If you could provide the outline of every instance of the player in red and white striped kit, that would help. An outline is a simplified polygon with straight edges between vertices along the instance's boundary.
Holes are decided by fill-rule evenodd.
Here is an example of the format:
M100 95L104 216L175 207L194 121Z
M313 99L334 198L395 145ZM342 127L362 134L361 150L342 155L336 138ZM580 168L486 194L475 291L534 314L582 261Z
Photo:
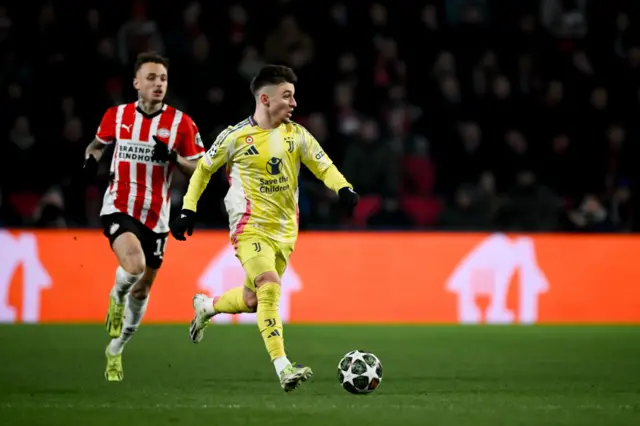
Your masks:
M161 265L169 231L170 199L169 192L172 174L176 168L190 177L196 167L197 161L205 152L197 127L188 115L164 103L168 76L168 60L154 53L146 53L138 56L135 66L134 86L138 92L139 101L109 108L104 115L94 139L86 149L85 171L90 175L94 175L103 151L108 145L115 143L111 167L111 182L105 192L101 214L105 234L119 262L111 294L106 326L111 340L106 350L107 364L105 376L110 382L123 380L122 350L139 326L147 306L150 289Z

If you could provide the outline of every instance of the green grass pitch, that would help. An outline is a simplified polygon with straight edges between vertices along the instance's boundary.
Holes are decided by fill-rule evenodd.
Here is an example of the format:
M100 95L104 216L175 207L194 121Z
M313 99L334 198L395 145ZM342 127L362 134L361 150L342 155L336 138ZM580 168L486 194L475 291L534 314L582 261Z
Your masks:
M640 327L474 326L285 326L285 337L290 359L313 367L316 376L295 392L286 395L281 389L255 326L212 326L207 330L204 341L197 346L188 341L188 326L143 325L124 352L125 381L121 383L107 383L103 377L106 332L98 325L50 326L0 326L0 425L107 425L111 426L172 425L301 425L305 426L372 425L534 425L640 425ZM336 367L342 355L355 348L374 352L383 362L384 377L379 389L369 395L353 396L338 386Z

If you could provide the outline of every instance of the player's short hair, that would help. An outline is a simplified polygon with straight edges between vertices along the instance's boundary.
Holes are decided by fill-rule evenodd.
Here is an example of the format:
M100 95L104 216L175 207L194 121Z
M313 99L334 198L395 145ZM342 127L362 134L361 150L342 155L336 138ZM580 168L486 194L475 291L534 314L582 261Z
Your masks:
M134 76L144 64L149 63L154 63L163 65L168 71L169 67L169 59L155 52L144 52L137 55L136 61L134 67Z
M251 82L250 87L251 92L255 96L261 88L271 85L278 85L284 83L297 84L297 77L294 71L289 67L281 65L266 65L255 75Z

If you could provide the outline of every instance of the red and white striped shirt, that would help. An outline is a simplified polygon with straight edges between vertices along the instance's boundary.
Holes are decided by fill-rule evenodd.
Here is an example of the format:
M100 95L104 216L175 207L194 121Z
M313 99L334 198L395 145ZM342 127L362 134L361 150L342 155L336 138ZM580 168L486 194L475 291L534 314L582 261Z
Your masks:
M112 180L104 195L100 216L119 212L128 214L141 222L154 232L163 233L169 231L170 197L169 192L174 164L153 162L151 158L155 143L153 136L167 144L170 150L176 150L179 155L189 160L195 160L204 155L204 147L197 126L188 115L166 104L156 113L149 115L141 111L137 102L110 107L104 115L95 138L106 145L116 142L111 167Z

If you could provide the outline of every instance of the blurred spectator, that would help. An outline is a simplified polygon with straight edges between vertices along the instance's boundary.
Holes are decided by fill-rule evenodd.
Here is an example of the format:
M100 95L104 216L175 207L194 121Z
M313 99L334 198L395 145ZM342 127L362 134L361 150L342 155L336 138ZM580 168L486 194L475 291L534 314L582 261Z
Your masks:
M34 216L34 224L36 227L47 228L66 228L67 224L64 215L65 204L64 203L63 195L60 189L53 187L44 194L40 201Z
M582 232L611 232L615 230L614 225L605 207L596 195L592 194L588 194L583 199L577 208L567 211L565 219L567 229Z
M247 46L244 51L241 59L238 66L238 73L248 84L251 80L257 73L265 64L259 53L257 48L253 46Z
M546 186L553 186L561 197L568 198L576 196L579 191L581 183L581 175L578 171L578 160L575 146L567 134L562 132L554 135L548 148L546 147L543 156L543 161L544 165L541 180Z
M551 231L558 230L559 203L554 193L548 188L538 182L534 173L526 169L516 173L515 182L507 193L507 199L498 213L498 223L500 227L512 231L538 231L547 230Z
M308 62L312 60L314 52L313 47L313 40L300 26L295 16L291 15L287 15L282 17L276 30L267 37L265 44L265 57L268 62L279 62L281 63L289 61L294 54L301 55L302 58L298 65L303 66Z
M358 136L353 139L346 151L344 162L341 169L346 178L357 188L360 194L365 195L378 193L391 194L396 194L398 186L397 177L397 155L393 153L391 147L381 138L378 124L374 120L368 119L363 122Z
M400 201L396 198L391 196L384 199L380 210L369 218L367 222L368 226L375 229L409 229L415 226L413 219L401 209Z
M587 5L587 0L541 0L541 21L543 25L554 37L561 38L581 38L585 36L587 31L586 9Z
M0 223L6 226L98 226L97 214L108 177L108 160L101 162L98 185L87 186L81 178L82 157L107 107L137 99L132 84L132 60L139 51L155 50L170 57L168 102L190 113L204 136L214 135L252 113L255 103L247 88L251 79L264 63L277 62L293 66L300 77L295 91L298 104L294 119L308 128L362 196L362 203L351 222L337 215L335 195L303 168L298 189L302 228L349 226L384 228L415 227L480 230L553 231L639 231L640 205L637 139L640 135L640 23L634 2L598 2L586 0L541 0L534 2L455 0L412 2L401 5L383 1L307 3L297 0L248 3L190 1L170 9L149 1L79 4L70 9L66 3L55 0L0 5L0 129L3 149L1 178ZM212 180L201 202L203 226L227 227L222 200L228 185L223 169ZM174 210L178 208L188 180L176 176L172 188ZM32 170L48 174L45 181Z
M8 38L10 34L11 30L13 26L13 22L7 13L7 8L4 6L0 6L0 43L5 42Z
M476 194L477 198L476 202L480 207L484 213L484 221L485 229L489 229L494 225L495 217L501 205L501 200L497 190L495 178L492 172L486 171L481 174L476 190Z
M438 225L447 230L490 230L492 227L493 211L490 205L482 200L479 194L472 185L464 184L459 187L455 193L454 197L445 208L440 216Z
M163 54L165 50L162 36L156 22L148 17L146 5L140 1L136 1L132 3L130 19L122 24L117 33L119 57L122 63L128 64L132 64L138 53L151 50Z

